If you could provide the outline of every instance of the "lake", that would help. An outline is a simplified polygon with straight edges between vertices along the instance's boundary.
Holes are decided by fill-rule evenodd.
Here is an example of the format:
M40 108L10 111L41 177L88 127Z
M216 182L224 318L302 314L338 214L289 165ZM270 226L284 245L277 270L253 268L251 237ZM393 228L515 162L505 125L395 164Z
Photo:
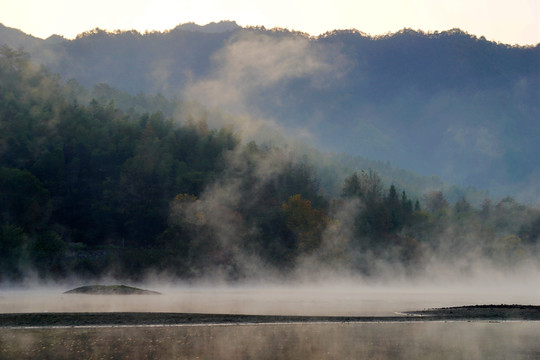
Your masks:
M357 359L540 359L540 321L506 321L500 322L478 321L436 321L432 322L327 323L159 326L26 328L0 328L0 359ZM361 316L365 315L394 316L403 311L445 306L455 306L475 304L536 304L539 297L537 287L528 288L516 282L503 288L500 284L468 286L375 286L343 284L304 286L198 286L145 286L164 295L73 295L61 294L69 287L17 290L3 289L0 295L0 312L115 312L120 311L222 313L241 314Z
M252 325L116 327L0 329L0 359L7 359L540 359L540 322L411 322L407 323L351 323L329 324L286 324Z

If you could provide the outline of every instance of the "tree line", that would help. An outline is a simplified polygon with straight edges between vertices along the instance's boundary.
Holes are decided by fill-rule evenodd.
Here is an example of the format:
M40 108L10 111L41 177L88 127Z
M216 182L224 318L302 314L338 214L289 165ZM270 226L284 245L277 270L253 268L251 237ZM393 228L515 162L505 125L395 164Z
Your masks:
M74 275L93 279L106 274L121 277L140 278L149 271L161 272L187 279L194 278L219 270L232 280L250 276L255 263L282 273L292 272L302 259L312 259L325 266L349 267L362 274L374 273L372 258L401 264L412 272L421 267L428 254L441 247L441 238L451 238L453 244L470 244L472 235L487 257L503 264L519 262L524 252L538 243L540 216L537 209L524 206L508 198L496 204L487 199L479 210L474 208L464 199L450 206L441 192L432 192L419 199L409 198L405 189L384 185L376 172L368 169L354 173L346 179L340 198L329 198L321 188L316 167L308 158L298 158L281 148L251 143L244 144L232 128L210 129L203 119L173 119L158 111L150 113L119 110L115 103L105 98L80 104L74 91L81 91L73 82L64 83L44 68L35 67L24 52L2 47L0 56L0 280L19 281L32 272L43 278L62 278Z

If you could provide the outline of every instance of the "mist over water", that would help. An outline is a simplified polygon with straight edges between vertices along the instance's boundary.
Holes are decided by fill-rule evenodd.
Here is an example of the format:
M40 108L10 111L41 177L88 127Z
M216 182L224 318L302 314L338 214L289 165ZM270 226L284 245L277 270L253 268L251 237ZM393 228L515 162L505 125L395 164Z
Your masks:
M46 284L39 273L34 281L31 273L16 287L0 283L0 313L85 312L159 312L266 315L393 316L402 312L441 307L483 304L540 304L540 274L532 228L526 231L528 212L512 202L490 210L484 217L502 225L483 227L482 214L465 206L461 213L445 202L445 212L416 213L428 219L417 226L385 236L359 229L362 211L369 206L364 199L331 198L332 205L316 207L320 190L310 162L317 162L296 152L298 144L288 138L290 133L311 139L310 129L285 129L274 119L265 117L252 99L290 80L302 80L312 88L324 87L326 77L339 78L347 64L314 46L309 39L284 39L246 34L232 39L214 58L216 69L205 78L193 81L184 94L209 107L227 110L234 116L220 115L195 123L196 131L208 135L208 125L218 128L229 122L243 134L244 141L255 140L260 144L224 150L220 165L225 169L197 194L174 194L167 220L170 237L155 237L164 246L176 241L167 254L183 253L170 269L140 268L142 275L129 279L129 270L109 278L100 276L114 270L115 263L93 277ZM269 358L277 354L284 358L347 358L363 357L385 359L462 357L467 358L505 357L513 350L525 348L525 357L538 355L538 324L452 324L352 324L233 327L203 327L187 329L77 329L71 339L62 331L0 331L0 345L6 344L18 354L73 358L73 348L78 348L96 356L109 354L105 348L130 358L182 356L186 357ZM157 291L162 295L97 295L63 294L67 290L90 283L125 284ZM457 129L449 135L465 142L482 134L481 150L487 154L498 149L492 140L494 135L480 127L476 133ZM292 215L285 222L282 217L295 204L303 208L314 224ZM162 156L156 152L154 157L133 157L133 165L145 159L151 174ZM151 254L151 248L140 245L140 255L130 263L135 268ZM156 82L166 82L170 74L158 71L167 65L156 63ZM291 173L290 193L277 195ZM308 182L305 188L295 188L292 180ZM424 228L433 227L420 241L415 241ZM531 234L528 245L515 234ZM273 213L264 211L273 200ZM381 187L379 196L382 204L386 200ZM174 266L187 268L174 274ZM299 194L303 189L307 194L303 201ZM133 172L134 182L140 178L139 173ZM283 231L272 232L280 223ZM143 183L141 194L148 189ZM137 352L146 346L151 350ZM266 222L271 214L274 221Z
M394 316L398 313L430 308L484 304L540 304L540 290L537 285L539 280L538 274L506 276L493 274L482 278L440 279L436 281L418 280L380 281L357 279L296 282L278 283L274 282L228 285L223 283L181 284L177 283L149 282L135 285L142 288L159 291L161 295L106 295L64 294L63 292L77 286L68 285L44 287L12 288L3 287L0 291L0 309L1 313L34 312L153 312L203 313L216 314L361 316Z
M209 325L120 327L0 328L0 358L13 359L51 358L62 359L116 358L134 359L155 358L249 359L350 359L354 358L385 359L536 359L540 354L540 322L437 321L435 322L325 323L246 325ZM61 294L70 287L66 285L43 288L12 289L1 288L0 309L4 312L165 312L290 315L396 316L402 311L436 307L482 304L516 303L539 304L538 277L522 281L518 278L492 278L493 280L464 278L460 281L416 282L367 282L363 280L333 281L278 284L274 283L233 285L208 283L197 285L151 282L136 285L144 288L161 291L162 295L91 295Z

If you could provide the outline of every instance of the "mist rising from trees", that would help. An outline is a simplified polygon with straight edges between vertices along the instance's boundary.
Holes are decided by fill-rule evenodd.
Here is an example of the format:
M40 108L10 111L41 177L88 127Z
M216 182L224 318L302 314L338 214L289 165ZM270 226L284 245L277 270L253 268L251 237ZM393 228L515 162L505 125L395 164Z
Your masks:
M538 162L534 161L538 152L540 107L537 100L540 96L540 46L519 47L490 42L457 29L428 33L406 29L385 36L371 37L358 31L335 31L316 37L283 29L243 28L224 23L221 32L209 27L180 26L165 32L139 33L135 31L108 32L96 29L82 34L73 40L54 38L39 40L14 29L0 27L0 40L14 48L24 47L37 63L42 63L66 80L75 79L88 89L104 83L129 93L161 93L166 97L198 101L212 110L216 106L236 116L249 116L302 136L317 147L380 161L426 176L436 175L445 182L484 189L499 200L509 194L520 201L537 204L540 198ZM246 139L250 129L242 129L242 139ZM155 107L153 111L169 109ZM123 108L125 101L116 105Z
M0 231L0 275L2 281L21 281L29 275L58 279L74 276L96 278L107 275L122 278L140 279L151 272L183 279L199 279L208 275L236 281L262 277L318 276L328 272L355 274L368 277L393 276L426 276L436 265L452 267L457 272L473 271L476 266L510 269L539 264L536 259L540 228L540 215L537 209L524 206L509 198L496 202L486 199L480 208L473 206L464 198L451 204L441 191L428 192L423 196L409 194L408 189L384 181L373 169L354 169L344 179L339 195L332 196L323 186L314 159L296 154L286 147L244 142L232 127L213 128L202 118L195 118L188 113L182 118L165 117L162 112L140 113L134 110L123 111L106 98L80 103L82 88L73 82L64 83L55 75L34 65L24 52L2 47L0 55ZM138 98L152 104L161 100L141 94Z

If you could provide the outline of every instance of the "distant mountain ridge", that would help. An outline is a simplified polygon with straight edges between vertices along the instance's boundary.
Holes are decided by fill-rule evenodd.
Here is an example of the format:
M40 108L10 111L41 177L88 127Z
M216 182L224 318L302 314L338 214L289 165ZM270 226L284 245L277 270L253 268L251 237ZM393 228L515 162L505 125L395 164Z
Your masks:
M178 25L175 29L182 30L197 32L210 33L222 33L239 29L241 27L234 21L221 21L219 22L212 22L205 25L199 25L195 23L191 22Z
M169 31L143 34L133 31L109 33L98 29L82 34L72 41L53 36L46 40L36 39L17 30L0 26L0 44L25 48L35 61L42 63L65 79L73 78L87 87L104 82L129 92L162 93L166 96L192 97L211 107L220 107L233 113L250 113L255 117L268 118L285 128L307 134L311 142L324 148L392 163L425 175L434 174L459 185L482 187L499 196L509 194L523 201L540 203L540 144L540 45L524 47L499 44L472 36L458 29L429 34L408 29L386 36L370 37L358 31L335 31L316 37L283 29L243 28L230 21L201 26L191 23L181 25Z

